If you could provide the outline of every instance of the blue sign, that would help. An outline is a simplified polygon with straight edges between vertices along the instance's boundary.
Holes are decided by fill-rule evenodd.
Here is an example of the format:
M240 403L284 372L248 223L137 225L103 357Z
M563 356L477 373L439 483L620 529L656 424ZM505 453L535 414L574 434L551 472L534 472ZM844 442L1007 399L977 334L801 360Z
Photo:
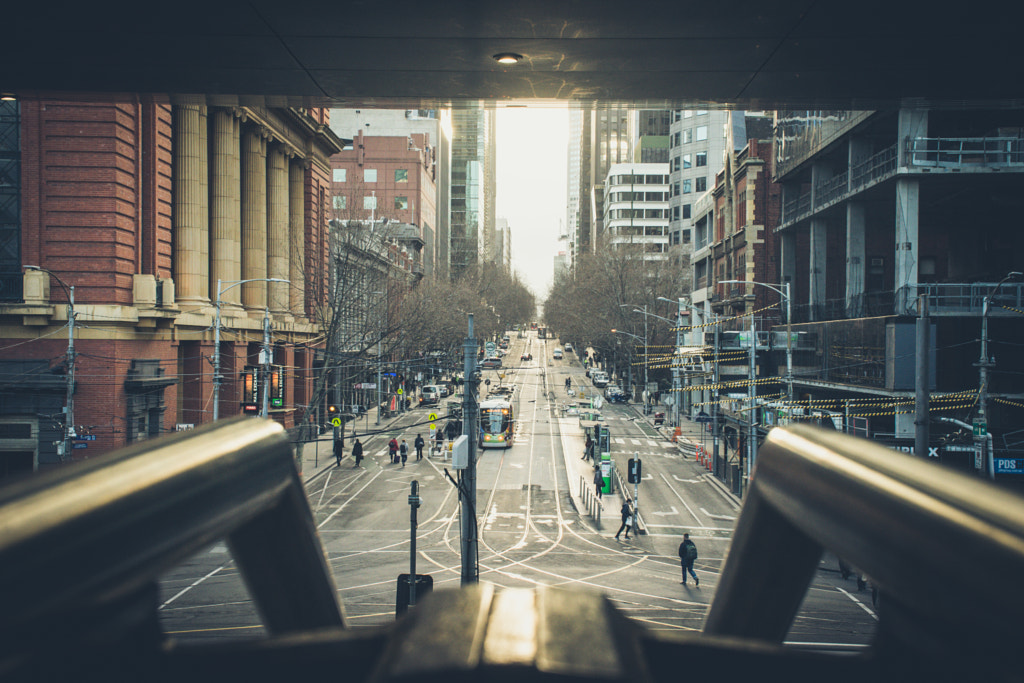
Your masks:
M88 443L74 443L73 446L74 449L84 449L88 447Z
M1000 474L1024 474L1024 458L994 458L995 473Z
M75 437L75 441L95 441L97 437L94 435L80 435Z

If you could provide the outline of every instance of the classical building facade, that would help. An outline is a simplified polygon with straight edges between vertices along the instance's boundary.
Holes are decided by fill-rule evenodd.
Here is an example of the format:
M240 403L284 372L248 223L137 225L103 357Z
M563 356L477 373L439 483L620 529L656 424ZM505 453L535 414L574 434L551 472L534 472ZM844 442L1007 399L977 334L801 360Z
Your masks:
M296 425L307 412L319 337L314 302L325 295L328 281L326 224L330 187L330 155L341 150L340 140L329 130L326 110L216 106L200 99L180 101L141 96L109 101L92 98L72 100L40 97L0 103L0 158L5 168L4 254L0 266L4 287L0 309L0 421L16 439L0 440L0 459L6 472L34 469L67 459L97 454L146 438L260 408L262 384L270 385L269 416L288 427ZM71 419L65 414L68 394L73 400ZM223 379L215 389L214 365Z

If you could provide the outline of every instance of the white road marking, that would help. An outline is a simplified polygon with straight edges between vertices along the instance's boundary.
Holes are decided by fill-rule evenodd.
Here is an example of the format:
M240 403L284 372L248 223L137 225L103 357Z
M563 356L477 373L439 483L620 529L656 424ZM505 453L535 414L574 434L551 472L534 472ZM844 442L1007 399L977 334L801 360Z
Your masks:
M842 588L837 586L836 588L854 602L858 605L873 618L877 621L878 617L876 613L868 607L860 600L858 598Z
M730 521L736 521L736 516L721 515L717 515L709 512L703 507L699 509L706 515L713 519L718 519Z
M641 445L641 441L639 439L631 438L630 437L630 442L634 445Z
M702 479L691 479L681 478L677 475L673 474L673 478L677 481L681 483L701 483Z
M678 511L673 505L670 512L655 511L650 513L651 514L660 516L673 515L679 515Z
M703 523L698 516L682 497L665 476L664 474L660 474L661 477L687 510L699 524L703 524Z

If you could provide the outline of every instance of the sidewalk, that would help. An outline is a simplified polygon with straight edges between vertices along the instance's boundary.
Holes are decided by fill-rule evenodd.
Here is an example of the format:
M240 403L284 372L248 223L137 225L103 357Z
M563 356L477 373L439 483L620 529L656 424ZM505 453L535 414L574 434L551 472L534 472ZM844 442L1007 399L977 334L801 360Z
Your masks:
M381 418L381 424L377 425L377 408L372 408L356 420L345 425L345 445L342 466L352 467L354 462L351 455L352 445L357 437L364 445L364 456L368 457L385 447L390 436L389 432L394 422L412 410L402 413L396 413L393 417ZM303 445L303 455L301 467L301 475L304 482L337 465L333 454L333 429L328 429L315 440ZM372 434L368 437L364 436L368 431Z

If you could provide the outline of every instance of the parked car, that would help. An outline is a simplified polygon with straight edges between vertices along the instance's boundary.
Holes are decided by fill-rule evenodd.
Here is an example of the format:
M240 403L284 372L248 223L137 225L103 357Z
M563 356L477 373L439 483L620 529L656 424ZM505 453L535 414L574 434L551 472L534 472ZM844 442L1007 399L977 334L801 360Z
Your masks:
M570 353L574 352L574 349L572 344L567 342L566 344L565 342L564 348L565 352Z
M553 358L556 360L561 360L563 357L563 352L561 348L555 348L553 352Z
M480 368L485 369L500 369L502 366L502 362L501 358L495 357L487 358L480 362Z
M602 371L595 371L591 373L591 379L594 386L598 388L605 388L610 382L608 375Z
M521 361L532 361L532 354L527 353L523 353L521 356Z
M626 397L625 393L619 385L615 384L609 384L604 391L604 396L609 402L616 403L622 403L626 402Z

